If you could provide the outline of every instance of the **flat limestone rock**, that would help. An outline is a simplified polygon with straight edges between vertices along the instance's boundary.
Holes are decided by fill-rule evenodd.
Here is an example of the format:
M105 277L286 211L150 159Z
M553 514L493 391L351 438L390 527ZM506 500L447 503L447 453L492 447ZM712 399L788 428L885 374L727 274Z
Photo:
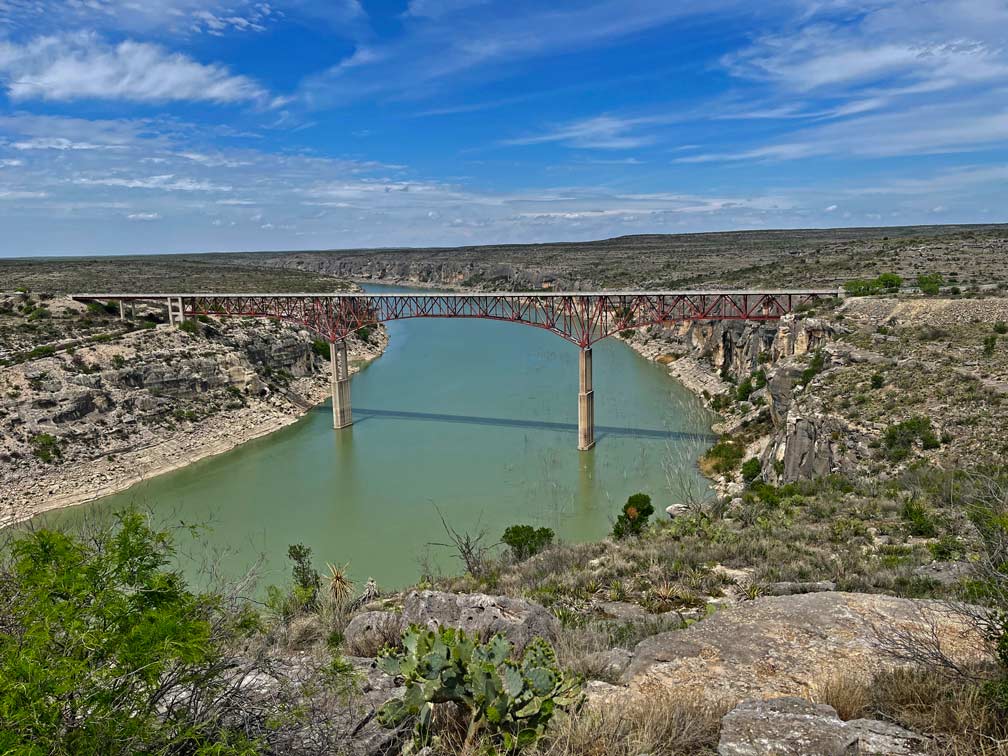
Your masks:
M947 649L961 659L979 659L982 647L972 632L933 602L878 595L832 592L819 592L757 599L726 608L684 630L661 633L639 643L621 681L633 695L666 690L715 702L787 696L814 697L819 686L833 679L853 674L866 678L896 663L880 649L879 632L900 628L926 628L928 616L932 618Z
M540 636L549 641L554 640L560 627L557 619L541 605L529 601L503 596L494 596L483 594L460 594L426 590L410 592L403 603L402 624L403 629L414 623L432 628L439 626L457 627L484 640L499 632L520 651L534 637Z
M748 700L739 704L723 718L718 749L719 756L845 756L849 754L885 756L913 756L926 753L928 742L926 738L887 722L865 719L843 722L832 707L793 697L785 697L766 700Z
M847 728L832 707L792 697L768 700L743 701L723 718L718 750L719 756L852 756L858 754L858 735Z

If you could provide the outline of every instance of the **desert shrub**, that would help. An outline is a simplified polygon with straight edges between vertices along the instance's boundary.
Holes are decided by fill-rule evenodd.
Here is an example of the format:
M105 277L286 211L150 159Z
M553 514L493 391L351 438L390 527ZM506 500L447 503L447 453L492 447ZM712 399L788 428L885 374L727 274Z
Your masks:
M885 380L884 376L880 373L874 373L871 377L871 385L873 389L877 389L882 388L885 384Z
M372 328L368 326L361 326L360 328L356 329L355 334L362 340L369 343L372 332Z
M741 474L743 479L747 484L753 481L762 473L762 467L759 459L754 457L746 461L741 468Z
M315 339L312 343L312 351L318 356L328 361L331 356L329 342L321 339Z
M883 437L883 444L886 450L886 455L890 461L897 462L904 460L909 456L915 442L919 441L924 449L934 449L940 447L940 441L932 429L930 419L922 416L915 416L907 420L890 426Z
M137 513L127 513L118 517L116 525L82 539L44 528L14 538L0 576L0 752L24 754L76 754L185 753L244 754L256 751L243 729L228 723L233 713L235 671L224 650L258 628L256 616L247 610L230 612L219 595L192 593L179 573L167 568L174 554L168 533L152 530Z
M905 501L901 512L901 516L907 524L911 535L922 537L934 537L938 531L933 518L933 514L925 504L914 499Z
M881 274L876 280L876 283L879 288L888 293L893 293L898 291L902 284L902 278L896 274L889 272Z
M510 548L512 556L516 561L522 561L540 552L551 545L555 534L553 530L547 527L535 528L529 525L514 525L507 528L502 537L502 542Z
M902 283L902 278L895 273L883 273L875 279L855 279L844 283L845 292L851 296L867 296L880 293L897 293Z
M723 437L705 453L702 461L704 466L708 470L716 473L725 474L735 470L741 462L745 451L742 444L727 437Z
M997 340L997 334L990 334L983 339L983 355L988 358L993 357L996 348Z
M197 321L190 319L185 319L179 325L179 329L190 334L198 334L200 329Z
M808 367L803 371L799 381L800 385L804 386L808 384L813 378L824 370L825 362L825 354L821 349L817 349L813 354Z
M414 625L403 634L403 652L385 651L378 659L379 666L389 674L404 679L405 690L403 696L385 703L378 712L379 722L387 727L396 727L413 717L414 749L424 748L438 735L438 742L457 743L456 752L467 753L474 744L481 742L496 752L517 752L535 744L543 734L553 715L558 711L576 711L584 700L582 679L565 675L559 667L553 648L541 638L533 638L518 659L511 644L498 634L483 644L454 628L431 630Z
M126 362L125 358L121 355L117 354L111 358L111 363L114 368L119 369L123 368L125 366Z
M844 283L844 291L851 296L866 296L877 293L878 289L874 281L863 279L855 279Z
M1001 321L999 321L994 324L993 329L994 332L1001 335L1008 334L1008 323Z
M638 493L629 497L620 515L618 515L613 527L613 536L618 539L628 536L639 536L646 526L649 518L654 512L654 507L648 494Z
M56 350L54 347L47 345L43 345L35 347L26 354L26 358L30 360L43 358L52 356L56 354Z
M288 557L292 563L292 577L293 585L286 591L277 586L268 586L267 591L267 606L277 617L286 622L302 612L316 611L319 607L319 594L321 586L321 577L311 562L311 548L299 543L288 546Z
M47 463L52 463L62 456L62 453L59 441L55 436L47 433L35 434L31 439L31 445L33 454L39 459Z
M921 292L927 295L936 295L940 292L940 287L944 284L944 280L940 273L929 273L927 274L922 274L917 277L917 285Z
M754 389L753 383L751 378L746 378L740 382L736 388L735 397L737 401L742 402L748 400Z

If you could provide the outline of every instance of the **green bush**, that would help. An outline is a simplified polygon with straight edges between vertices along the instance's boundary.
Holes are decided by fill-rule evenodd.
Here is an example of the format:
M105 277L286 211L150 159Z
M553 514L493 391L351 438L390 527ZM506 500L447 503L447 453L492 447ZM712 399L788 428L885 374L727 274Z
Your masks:
M0 754L214 754L219 756L255 753L257 749L240 728L232 726L228 702L234 693L229 650L259 626L255 615L245 610L229 615L218 597L191 593L180 574L168 568L174 556L169 535L152 530L136 512L120 515L115 526L81 539L43 528L14 538L0 573L0 743Z
M886 450L886 454L890 461L897 462L904 460L909 456L915 442L920 441L924 449L928 450L938 448L941 443L932 428L930 419L922 416L916 416L907 420L889 427L883 438L883 444Z
M1001 335L1008 334L1008 323L1001 321L999 321L994 324L993 329L994 332Z
M748 401L754 389L753 383L750 378L747 378L740 382L736 388L735 397L738 402Z
M754 457L746 461L741 468L741 473L743 480L747 483L754 481L762 472L762 467L759 459Z
M943 277L937 273L931 273L927 274L922 274L917 277L917 285L921 292L927 295L936 295L940 292L940 288L944 283Z
M875 279L855 279L844 283L845 292L851 296L867 296L880 293L897 293L902 285L902 278L894 273L883 273Z
M40 433L31 438L31 445L33 454L41 460L47 463L51 463L63 455L57 438L50 434L46 433Z
M983 339L983 355L988 358L993 357L995 351L998 338L996 334L990 334Z
M47 345L43 345L35 347L26 354L26 358L30 360L53 356L57 353L54 347Z
M121 355L117 354L111 358L111 363L114 368L119 369L123 368L125 366L126 362L125 358Z
M649 518L654 512L654 507L648 494L638 493L630 496L616 520L613 527L613 536L619 539L628 536L639 536L646 526Z
M878 287L888 293L893 293L898 291L902 284L902 278L894 273L883 273L875 280Z
M328 361L331 357L330 346L329 342L321 339L315 339L312 343L312 351L318 356Z
M871 385L873 389L879 389L883 387L885 383L885 377L880 373L874 373L871 378Z
M502 537L502 542L510 548L513 558L517 561L522 561L540 552L551 545L555 534L553 530L547 527L535 528L529 525L514 525L507 528Z
M185 319L179 325L179 329L190 334L198 334L200 330L197 321L190 319Z
M541 737L553 715L559 711L574 711L583 704L582 679L567 676L561 671L552 647L539 637L529 643L520 659L515 658L512 645L498 634L482 645L463 631L448 627L431 630L414 625L403 634L402 653L384 649L377 662L386 673L404 680L405 690L402 696L383 705L378 713L378 720L384 727L395 728L414 717L412 753L430 745L435 735L435 705L452 704L460 716L455 720L467 729L461 751L467 753L479 742L489 745L495 753L514 753L534 744Z
M727 437L723 437L705 453L702 461L704 467L715 473L726 474L736 469L741 462L744 454L744 449L743 445Z
M844 283L844 291L850 296L866 296L877 293L878 287L874 281L861 279L856 279Z
M921 502L912 499L906 501L902 509L901 515L908 526L909 533L914 536L923 537L934 537L937 533L937 528L930 510Z
M822 349L817 349L813 354L808 367L803 371L798 383L803 386L807 385L813 378L824 370L825 362L825 355Z

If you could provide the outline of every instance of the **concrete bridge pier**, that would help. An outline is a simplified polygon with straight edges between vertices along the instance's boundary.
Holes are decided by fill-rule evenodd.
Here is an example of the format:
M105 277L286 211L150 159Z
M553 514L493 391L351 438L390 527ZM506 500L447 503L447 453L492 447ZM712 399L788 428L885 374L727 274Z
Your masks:
M350 378L348 369L347 346L344 339L338 342L330 341L331 382L333 419L334 429L340 429L352 425L351 397L350 392Z
M167 300L167 305L168 321L169 325L174 325L174 319L172 299L169 297Z
M579 355L579 385L578 408L578 450L590 450L595 444L594 431L595 427L594 416L594 396L592 378L592 347L581 348Z
M123 300L119 300L119 318L122 322L126 320L125 307Z

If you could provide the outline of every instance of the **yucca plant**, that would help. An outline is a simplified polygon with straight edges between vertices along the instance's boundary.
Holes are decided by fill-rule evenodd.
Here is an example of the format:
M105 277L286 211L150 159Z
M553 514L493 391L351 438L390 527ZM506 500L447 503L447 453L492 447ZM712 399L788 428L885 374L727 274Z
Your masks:
M330 573L327 577L327 581L331 597L334 603L340 607L347 605L352 597L353 593L353 583L349 578L347 573L350 564L345 565L341 568L331 564L327 564Z

